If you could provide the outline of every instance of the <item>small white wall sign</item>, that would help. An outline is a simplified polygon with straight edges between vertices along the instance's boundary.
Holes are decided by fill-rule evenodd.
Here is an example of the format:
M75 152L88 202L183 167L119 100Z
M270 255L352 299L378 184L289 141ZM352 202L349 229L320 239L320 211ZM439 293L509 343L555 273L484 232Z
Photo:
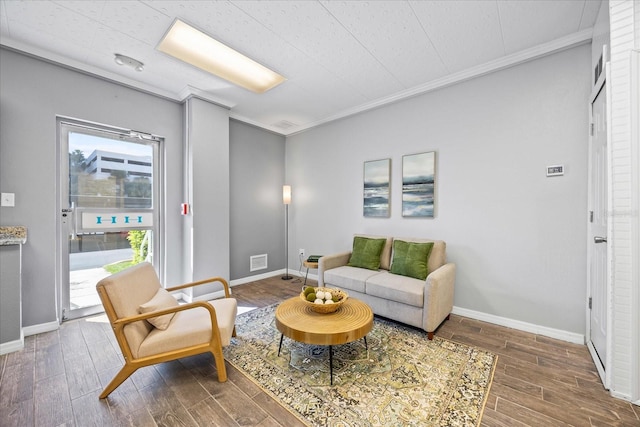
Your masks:
M547 166L547 174L546 172L547 177L557 176L561 176L564 175L564 165L553 165L551 166Z

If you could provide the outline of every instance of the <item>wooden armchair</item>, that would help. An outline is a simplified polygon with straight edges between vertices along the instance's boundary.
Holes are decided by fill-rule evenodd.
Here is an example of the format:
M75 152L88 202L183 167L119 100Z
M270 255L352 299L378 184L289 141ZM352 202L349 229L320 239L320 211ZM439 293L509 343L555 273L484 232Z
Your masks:
M165 289L162 288L154 268L148 263L141 263L103 279L97 285L97 290L125 360L125 365L107 386L99 397L105 398L139 368L206 352L212 353L220 382L225 382L227 378L222 348L230 344L231 337L235 335L235 319L237 312L237 301L231 298L228 283L222 278L216 277ZM168 292L213 282L220 282L224 288L225 298L207 302L201 301L180 305Z

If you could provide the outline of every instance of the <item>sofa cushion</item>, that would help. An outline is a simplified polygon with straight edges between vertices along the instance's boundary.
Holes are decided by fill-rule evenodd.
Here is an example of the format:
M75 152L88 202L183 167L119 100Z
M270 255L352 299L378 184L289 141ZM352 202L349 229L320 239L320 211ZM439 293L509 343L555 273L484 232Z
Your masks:
M394 274L384 271L367 279L366 284L366 294L384 299L393 301L418 307L423 307L424 303L424 295L425 281L404 276Z
M388 237L376 235L358 234L354 234L354 236L361 237L378 239L382 238L386 239L386 241L380 256L380 268L386 270L390 269L393 238L394 237Z
M429 272L427 267L429 256L434 245L433 242L420 243L410 242L395 239L393 245L393 258L390 271L392 273L415 278L416 279L425 280Z
M359 236L355 236L353 242L353 247L351 256L347 266L364 268L377 271L380 267L380 257L383 249L386 242L385 238L374 239Z
M441 240L424 239L414 238L408 238L398 237L393 240L402 240L406 242L424 243L431 242L435 243L431 251L427 265L429 274L434 271L446 263L446 245L445 241Z
M365 292L365 282L371 277L378 274L380 272L371 270L348 266L347 265L324 271L324 282L326 286L332 286L348 290L351 290L363 293Z

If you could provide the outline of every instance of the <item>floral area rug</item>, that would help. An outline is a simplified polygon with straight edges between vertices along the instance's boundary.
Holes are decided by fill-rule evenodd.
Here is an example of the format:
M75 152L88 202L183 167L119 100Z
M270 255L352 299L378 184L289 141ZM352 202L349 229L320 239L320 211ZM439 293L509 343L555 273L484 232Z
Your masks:
M278 349L281 334L275 327L275 304L239 315L236 322L237 336L224 351L225 359L242 372L308 426L354 427L363 426L479 426L493 376L497 356L489 352L436 337L429 342L425 332L376 317L372 331L367 335L366 346L363 340L333 347L333 386L330 385L329 362L329 347L302 344L285 337L280 355Z

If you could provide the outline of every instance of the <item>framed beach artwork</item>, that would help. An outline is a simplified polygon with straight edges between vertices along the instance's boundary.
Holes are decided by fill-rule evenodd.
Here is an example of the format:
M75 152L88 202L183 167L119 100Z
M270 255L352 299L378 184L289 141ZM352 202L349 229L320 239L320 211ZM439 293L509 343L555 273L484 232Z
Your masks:
M416 217L433 218L435 207L435 152L423 153L403 156L402 171L402 213L403 217Z
M383 160L368 161L364 162L364 182L363 205L363 211L364 217L390 217L390 159L381 159Z

